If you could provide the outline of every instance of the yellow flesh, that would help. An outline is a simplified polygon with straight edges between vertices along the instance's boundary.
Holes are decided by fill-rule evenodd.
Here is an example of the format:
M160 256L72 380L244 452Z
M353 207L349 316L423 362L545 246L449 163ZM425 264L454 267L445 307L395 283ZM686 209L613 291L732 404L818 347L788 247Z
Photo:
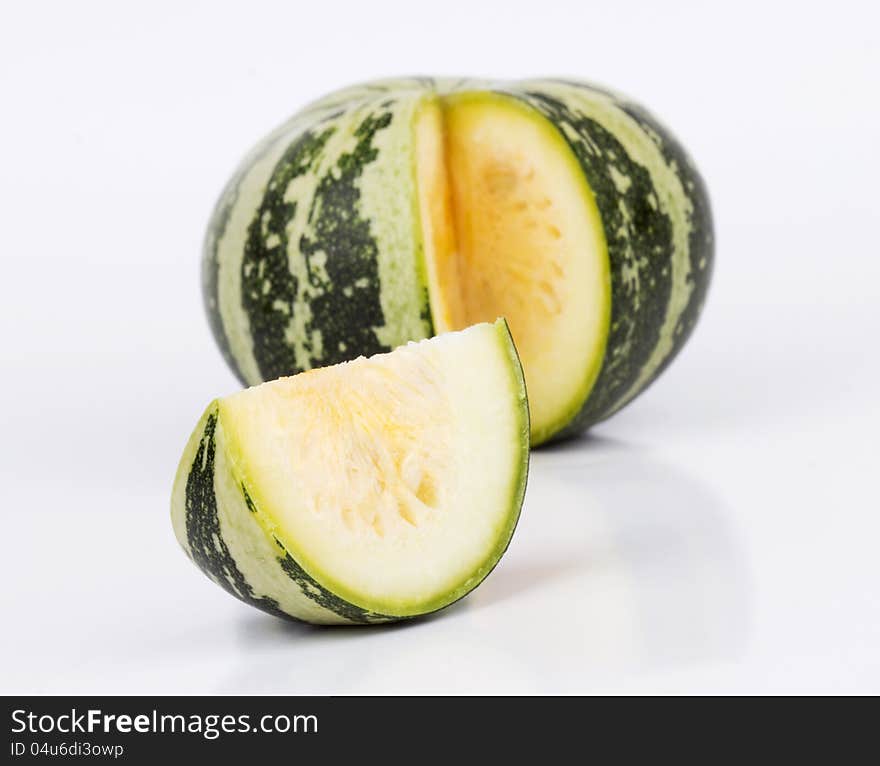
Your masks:
M441 332L504 316L508 321L524 367L531 414L532 441L537 444L566 422L585 400L601 362L610 310L609 278L604 236L592 193L569 146L549 122L528 107L504 95L483 92L453 95L426 105L416 125L418 152L417 165L424 242L435 332Z
M505 328L484 324L466 331L399 348L395 352L316 370L249 389L221 401L221 416L235 450L233 459L255 502L262 520L310 574L343 598L383 613L403 614L452 590L472 575L489 554L511 518L514 487L523 447L523 423Z

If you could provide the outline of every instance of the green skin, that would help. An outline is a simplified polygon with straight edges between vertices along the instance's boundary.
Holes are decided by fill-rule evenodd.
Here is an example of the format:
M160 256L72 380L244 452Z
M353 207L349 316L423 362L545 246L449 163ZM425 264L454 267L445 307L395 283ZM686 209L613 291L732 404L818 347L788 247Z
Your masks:
M296 554L297 540L283 541L284 532L276 528L269 513L258 505L259 487L249 483L236 466L236 447L225 432L222 400L211 403L196 426L183 453L172 492L171 515L176 538L193 563L224 590L245 603L272 615L318 624L365 625L410 619L443 609L467 595L488 576L506 551L518 521L527 482L529 454L529 411L521 365L505 322L498 320L495 337L509 358L510 383L503 395L510 397L510 407L518 413L517 430L520 437L511 451L513 466L505 523L484 559L463 579L449 590L395 612L375 604L363 602L335 583L330 572L322 572L309 561L306 552Z
M420 102L439 93L491 90L517 100L539 113L563 135L582 169L602 219L610 270L611 318L599 374L548 441L577 434L614 413L651 384L683 347L699 316L711 278L714 250L713 228L707 189L687 154L675 138L643 108L619 96L587 84L557 80L494 83L438 81L422 78L369 83L339 92L308 107L269 137L245 160L221 196L209 227L203 262L204 296L213 333L229 365L246 385L382 351L433 334L414 181L389 169L385 181L368 183L365 177L412 158L412 115Z

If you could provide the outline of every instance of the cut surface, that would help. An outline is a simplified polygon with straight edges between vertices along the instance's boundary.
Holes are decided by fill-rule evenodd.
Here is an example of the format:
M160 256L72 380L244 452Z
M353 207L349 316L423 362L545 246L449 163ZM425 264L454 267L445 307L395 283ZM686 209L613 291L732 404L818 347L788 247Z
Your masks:
M575 156L561 134L541 115L522 102L498 93L475 92L450 95L425 109L417 124L419 192L434 331L441 332L504 316L508 321L524 367L530 402L532 443L540 443L565 423L582 406L599 371L607 336L610 311L610 278L604 234L593 196Z
M507 546L521 506L528 452L528 415L519 363L504 321L403 346L394 352L308 372L251 388L222 400L219 406L230 457L253 502L260 522L316 581L345 600L378 613L403 616L431 611L459 598L482 580Z

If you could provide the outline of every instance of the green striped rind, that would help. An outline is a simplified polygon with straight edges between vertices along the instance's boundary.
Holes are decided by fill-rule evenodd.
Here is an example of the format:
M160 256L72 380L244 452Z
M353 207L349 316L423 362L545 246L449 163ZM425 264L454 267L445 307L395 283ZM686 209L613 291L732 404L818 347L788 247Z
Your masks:
M215 401L206 411L189 440L179 467L172 495L172 523L178 540L189 557L209 578L242 601L276 616L291 617L317 624L370 624L399 618L373 613L336 596L311 577L274 535L251 498L246 485L237 474L228 454L219 407Z
M680 177L685 194L690 203L688 214L690 229L687 246L689 269L685 278L692 287L672 329L671 349L662 349L665 358L650 372L650 379L640 387L641 391L662 372L682 348L692 332L704 305L712 275L714 264L714 228L708 190L693 161L678 140L644 108L619 96L618 106L643 127L659 147L668 165L676 170ZM618 408L630 400L638 392L630 392L630 396L619 403Z
M267 138L245 159L218 201L206 238L203 262L203 293L212 330L229 364L243 383L250 384L383 351L432 335L415 187L413 117L431 88L428 80L397 80L352 87L310 105Z

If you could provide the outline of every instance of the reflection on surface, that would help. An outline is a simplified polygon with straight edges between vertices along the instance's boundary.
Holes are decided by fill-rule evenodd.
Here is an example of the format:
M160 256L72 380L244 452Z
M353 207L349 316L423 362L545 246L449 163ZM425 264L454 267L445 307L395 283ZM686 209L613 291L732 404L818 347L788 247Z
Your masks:
M557 608L568 615L568 636L555 639L554 646L576 657L581 666L647 668L702 659L734 657L744 645L748 620L746 566L723 505L710 488L678 467L660 462L622 443L588 438L533 455L528 513L522 532L540 540L519 558L511 558L504 577L489 583L475 598L486 605L495 597L520 597L536 607L535 588L541 589L544 608Z
M748 625L748 596L746 566L723 506L711 489L680 467L663 463L636 448L617 442L589 438L534 453L523 515L510 550L490 578L466 600L429 619L394 627L325 629L289 624L256 615L245 619L241 635L246 661L221 684L220 691L310 693L457 692L583 692L625 676L703 660L734 658L744 646Z

